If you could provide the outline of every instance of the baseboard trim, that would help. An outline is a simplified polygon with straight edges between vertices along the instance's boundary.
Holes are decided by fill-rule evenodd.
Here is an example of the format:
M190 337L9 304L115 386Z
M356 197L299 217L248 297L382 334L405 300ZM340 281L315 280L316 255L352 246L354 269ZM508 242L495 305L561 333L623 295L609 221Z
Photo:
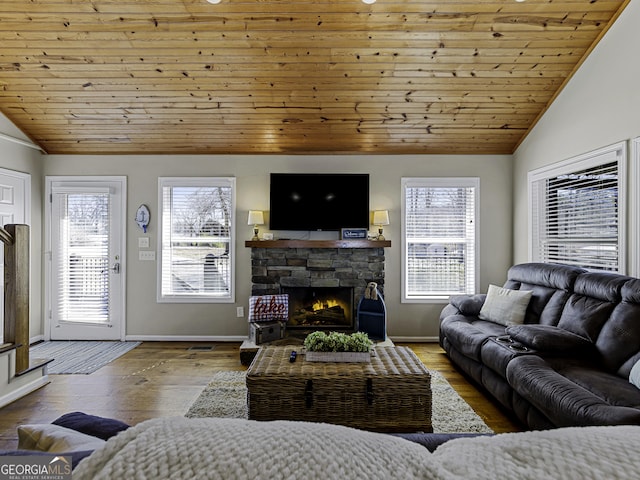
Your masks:
M0 408L1 408L17 400L50 383L50 381L47 375L43 375L45 376L40 376L32 381L0 397Z
M198 342L202 341L217 342L243 342L249 338L246 336L183 336L161 335L128 335L124 337L126 341L153 341ZM440 337L432 336L391 336L389 337L393 342L416 343L437 343Z
M160 335L125 335L125 341L145 341L188 342L242 342L247 340L248 336L182 336Z
M439 341L439 337L423 336L418 337L402 336L390 336L389 338L395 343L436 343Z
M31 336L29 340L31 346L32 345L34 344L45 340L44 335L37 335L33 337L32 338Z

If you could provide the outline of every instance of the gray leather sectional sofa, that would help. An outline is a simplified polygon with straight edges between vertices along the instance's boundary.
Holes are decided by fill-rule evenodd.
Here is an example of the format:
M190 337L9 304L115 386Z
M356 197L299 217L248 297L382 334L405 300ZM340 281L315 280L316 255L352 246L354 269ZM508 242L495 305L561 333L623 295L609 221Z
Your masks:
M440 315L440 343L454 363L472 379L483 387L532 430L567 426L640 424L640 389L629 381L632 368L640 358L640 280L612 273L590 272L571 266L552 264L527 263L510 267L504 289L531 292L522 323L504 325L488 319L481 313L487 294L452 297Z

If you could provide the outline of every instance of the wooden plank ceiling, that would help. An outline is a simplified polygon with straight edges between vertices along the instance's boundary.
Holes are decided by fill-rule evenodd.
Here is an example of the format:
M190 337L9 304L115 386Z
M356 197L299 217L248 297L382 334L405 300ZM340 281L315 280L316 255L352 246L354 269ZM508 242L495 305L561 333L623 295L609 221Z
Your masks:
M215 6L203 0L1 0L0 5L0 110L48 153L148 154L153 153L327 153L427 153L484 154L511 153L629 0L434 0L379 0L371 6L359 0L223 0Z

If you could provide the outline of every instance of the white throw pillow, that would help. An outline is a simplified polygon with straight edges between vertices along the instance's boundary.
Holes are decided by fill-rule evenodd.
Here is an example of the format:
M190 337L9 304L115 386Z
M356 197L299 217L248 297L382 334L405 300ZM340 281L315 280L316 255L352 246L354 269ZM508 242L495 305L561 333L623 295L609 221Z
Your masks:
M532 295L532 291L526 290L513 290L504 288L494 285L489 285L487 296L478 316L480 319L489 321L507 326L511 325L522 324L524 321L526 310Z
M640 388L640 360L638 360L631 369L629 377L629 382L631 383L638 388Z
M18 436L18 449L33 450L56 453L90 450L94 450L104 445L105 441L99 438L84 434L80 432L64 427L52 424L33 424L29 425L22 425L17 428Z

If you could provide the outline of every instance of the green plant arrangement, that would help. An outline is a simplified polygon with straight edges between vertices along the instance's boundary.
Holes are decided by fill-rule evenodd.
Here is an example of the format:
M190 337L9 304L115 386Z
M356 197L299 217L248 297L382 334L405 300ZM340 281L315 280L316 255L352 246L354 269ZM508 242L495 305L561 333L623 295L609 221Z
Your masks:
M370 352L373 343L365 332L359 332L348 334L337 332L326 333L322 331L317 331L308 335L304 341L304 346L307 351L316 352Z

